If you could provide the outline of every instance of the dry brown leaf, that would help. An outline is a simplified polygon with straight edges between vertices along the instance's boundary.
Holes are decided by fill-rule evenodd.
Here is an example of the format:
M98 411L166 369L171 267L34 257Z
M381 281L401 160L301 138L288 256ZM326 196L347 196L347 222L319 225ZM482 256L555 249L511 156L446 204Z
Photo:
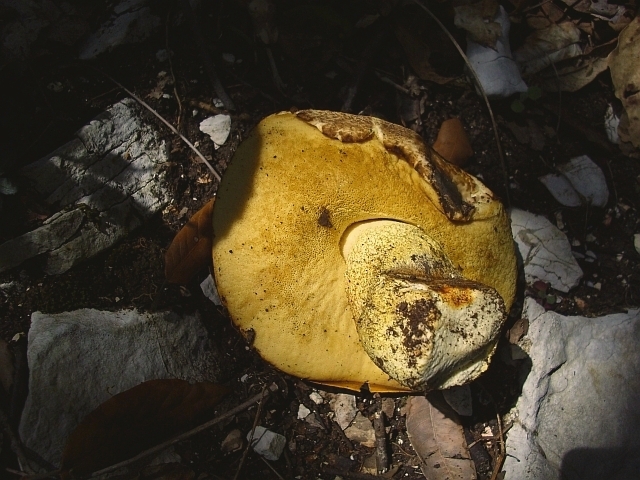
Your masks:
M429 42L420 33L427 34L434 37L436 33L430 29L426 28L424 32L418 28L414 28L412 19L409 16L411 11L404 11L393 21L393 27L395 35L402 47L412 68L421 79L431 81L440 84L446 84L457 78L442 75L435 70L432 57L435 55L446 55L445 49L448 48L448 43L444 44L439 43L437 49L432 49Z
M457 415L453 410L444 400L441 392L433 392L426 396L418 396L410 397L407 403L406 424L407 432L412 445L421 460L421 468L424 476L430 480L476 480L476 475L474 463L471 459L463 431Z
M640 16L638 16L620 33L616 49L609 55L608 62L616 96L621 102L625 110L622 119L623 128L619 133L624 141L630 141L636 148L640 146L640 64L638 60L640 53Z
M607 69L607 56L612 49L612 44L608 43L599 46L587 53L579 56L561 61L552 66L547 68L536 77L539 85L544 90L549 92L560 91L574 92L589 84L601 73Z
M169 283L186 284L205 265L210 264L212 252L212 213L214 200L211 200L192 216L187 223L176 235L165 254L165 277Z
M468 136L461 121L457 118L451 118L443 122L438 133L436 140L433 145L433 149L441 155L446 160L453 164L460 166L464 165L473 154L473 150L470 143Z
M212 416L213 408L230 390L226 387L206 382L191 384L183 380L173 379L148 381L112 397L86 416L69 437L62 456L62 471L64 477L83 476L135 456L139 453L203 422Z
M553 24L544 29L534 31L525 39L525 43L513 54L523 76L531 75L541 71L547 67L562 60L575 57L584 53L580 43L581 31L571 22L563 22L559 24Z
M477 43L495 49L497 40L502 34L502 26L494 20L498 12L499 3L495 0L482 0L481 2L467 5L462 5L454 7L455 13L454 23L456 27L464 29L469 35L470 39Z

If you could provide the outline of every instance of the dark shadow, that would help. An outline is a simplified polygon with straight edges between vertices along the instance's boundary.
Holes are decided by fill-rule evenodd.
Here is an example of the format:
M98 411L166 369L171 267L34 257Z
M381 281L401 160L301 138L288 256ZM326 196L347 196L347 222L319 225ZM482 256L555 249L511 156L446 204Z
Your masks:
M640 448L637 444L635 447L602 448L577 448L570 451L563 458L560 470L562 480L640 480Z

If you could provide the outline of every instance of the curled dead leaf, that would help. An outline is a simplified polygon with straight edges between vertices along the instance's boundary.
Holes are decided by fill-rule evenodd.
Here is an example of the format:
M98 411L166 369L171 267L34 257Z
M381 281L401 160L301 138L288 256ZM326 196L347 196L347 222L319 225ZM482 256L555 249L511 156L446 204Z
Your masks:
M427 397L419 396L410 397L407 403L406 424L407 432L412 445L421 461L421 469L426 478L430 480L476 480L475 467L469 452L463 430L456 413L444 400L440 391L430 393Z
M209 264L211 260L212 244L212 223L213 199L192 216L187 223L176 235L165 254L165 277L169 283L185 284L205 265Z
M433 149L438 153L446 160L455 165L460 166L464 165L473 154L473 150L470 143L468 136L460 119L456 118L451 118L443 122L438 133L436 140L433 145Z
M448 51L451 47L449 41L439 37L440 31L435 25L425 28L424 24L417 25L413 10L406 8L396 15L393 24L393 30L412 68L420 79L434 82L442 85L454 81L458 75L454 73L458 71L458 55Z
M462 5L454 7L455 12L454 23L456 27L463 29L467 31L471 40L484 46L495 48L497 40L502 34L502 26L494 20L498 12L498 2L495 0L483 0L477 3Z
M200 424L212 416L214 406L230 391L227 387L206 382L191 384L183 380L173 379L148 381L114 396L87 415L70 435L63 452L61 469L63 478L83 476L130 458L147 449Z
M637 60L640 53L640 17L636 17L619 35L617 48L608 56L608 64L610 69L616 97L621 101L624 108L624 112L621 123L623 127L618 130L622 140L631 142L636 148L640 147L640 67Z

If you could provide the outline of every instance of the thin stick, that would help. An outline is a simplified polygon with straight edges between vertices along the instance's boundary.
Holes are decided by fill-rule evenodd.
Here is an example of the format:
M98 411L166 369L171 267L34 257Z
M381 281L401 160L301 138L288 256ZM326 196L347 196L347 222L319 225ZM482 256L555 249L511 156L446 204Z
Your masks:
M61 472L60 468L55 470L38 474L23 476L21 480L43 480L49 478L58 477Z
M177 443L193 436L207 429L236 414L245 410L254 404L263 400L264 392L254 396L240 405L213 419L189 431L175 437L147 450L144 451L132 458L93 473L90 477L96 477L135 463L143 459L159 452Z
M118 86L141 105L153 114L169 128L170 130L181 138L210 170L219 183L221 179L221 176L210 163L194 145L172 125L150 106L136 95L110 76L96 69L96 70Z
M499 432L499 440L500 450L498 458L494 464L494 468L492 473L491 480L496 480L502 468L503 463L505 459L506 450L505 447L505 442L501 418L499 412L496 411L496 415L498 428ZM494 404L495 407L495 401Z
M167 14L165 29L165 45L167 53L173 84L174 95L177 101L178 107L177 130L180 130L181 121L182 117L182 104L177 88L177 83L173 67L172 58L171 52L169 46L169 24L171 12L170 10Z
M245 449L239 465L233 480L237 480L238 477L241 471L251 445L254 438L255 430L261 414L262 407L264 403L262 399L267 391L267 387L265 386L260 394L260 402L257 409L247 447Z
M260 458L268 467L280 480L285 480L277 471L264 457L260 456Z
M440 20L425 6L418 0L414 0L414 3L424 10L440 27L448 37L460 54L472 75L476 83L477 87L481 93L487 108L491 120L500 160L504 178L506 194L506 199L507 207L511 207L509 188L509 180L507 166L499 136L498 129L489 100L476 73L468 58L452 35Z

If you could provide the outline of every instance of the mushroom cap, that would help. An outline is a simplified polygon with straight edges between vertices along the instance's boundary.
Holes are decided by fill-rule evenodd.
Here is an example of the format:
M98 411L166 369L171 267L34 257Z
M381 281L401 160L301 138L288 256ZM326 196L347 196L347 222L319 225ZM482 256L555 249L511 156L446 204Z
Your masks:
M439 388L468 382L484 370L495 347L499 331L515 296L516 261L508 218L502 205L485 186L432 151L415 132L375 118L323 111L308 110L275 114L260 122L238 149L219 186L213 214L213 258L216 286L231 318L265 360L284 372L314 381L359 390L366 382L373 391L397 391ZM436 342L412 358L415 348L393 353L379 317L402 315L402 305L415 307L426 294L432 305L449 308L428 337ZM483 331L481 344L450 346L452 335L459 337L476 330ZM421 343L413 330L402 331L395 319L405 345ZM368 288L353 287L361 276L374 279ZM435 278L421 259L436 258ZM389 358L383 360L372 349L381 348ZM406 294L402 281L415 291ZM477 320L479 310L491 312ZM476 315L476 324L463 319ZM399 244L398 251L384 246ZM388 292L404 292L399 297ZM443 336L441 327L451 332Z

